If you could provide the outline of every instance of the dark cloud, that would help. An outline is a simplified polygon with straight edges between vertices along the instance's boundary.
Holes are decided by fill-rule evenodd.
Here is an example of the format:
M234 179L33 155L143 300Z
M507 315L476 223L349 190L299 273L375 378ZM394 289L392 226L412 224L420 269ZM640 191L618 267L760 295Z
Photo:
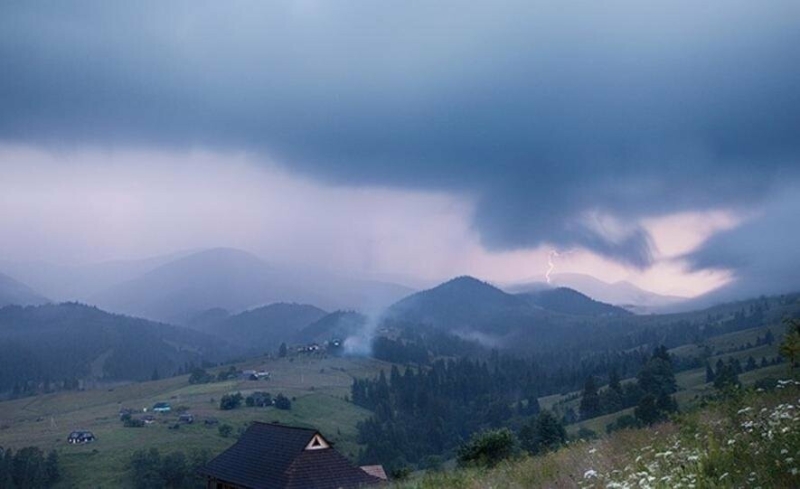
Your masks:
M797 245L800 240L800 228L796 225L800 211L800 188L790 185L774 192L768 200L760 216L749 220L741 226L714 236L699 249L686 257L693 270L717 269L734 271L736 280L723 289L712 292L706 299L710 303L765 294L781 294L800 290L800 249Z
M653 250L647 233L633 223L641 217L719 206L744 207L762 202L780 175L794 174L800 152L800 31L796 27L800 5L794 0L770 2L579 2L566 5L530 2L391 2L297 2L199 4L192 2L133 4L68 2L38 6L30 2L4 2L0 10L0 140L60 145L87 144L247 150L275 158L293 170L334 182L436 188L473 194L479 202L474 223L488 249L512 249L548 243L561 247L583 246L605 256L642 268L650 263ZM594 215L629 224L608 230Z

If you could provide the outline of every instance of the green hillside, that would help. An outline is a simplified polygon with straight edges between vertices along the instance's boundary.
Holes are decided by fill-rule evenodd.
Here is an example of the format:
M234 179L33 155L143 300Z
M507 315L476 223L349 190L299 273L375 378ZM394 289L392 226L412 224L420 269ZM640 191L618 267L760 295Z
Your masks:
M578 440L556 451L537 456L517 455L493 468L461 468L449 471L421 473L392 486L399 489L455 488L523 488L544 487L567 488L654 488L701 487L705 488L740 487L792 488L800 486L800 418L796 415L800 407L800 382L788 380L783 382L775 392L751 391L713 402L706 407L680 415L670 421L646 428L622 430L595 441Z
M337 449L354 459L358 450L355 425L371 413L345 401L354 377L371 377L381 369L389 369L392 365L372 359L327 358L300 355L292 358L272 359L265 358L237 364L235 368L266 370L272 374L269 380L238 380L189 385L188 376L125 385L111 389L80 392L63 392L0 402L0 437L3 447L17 449L31 444L46 450L57 449L66 475L64 487L125 487L127 464L134 450L156 447L164 453L179 450L189 453L206 449L212 456L235 442L235 432L255 420L317 427L337 445ZM193 425L182 424L178 430L168 429L177 423L179 412L156 416L156 423L140 428L125 428L118 415L120 408L143 409L160 401L169 401L174 409L183 406L197 418ZM281 393L294 400L291 410L284 411L271 407L263 408L243 407L228 411L219 410L219 400L225 394L239 392L245 395L255 391L265 391L275 395ZM74 429L89 429L98 437L96 442L81 446L68 445L66 437ZM219 435L218 426L224 424L232 425L234 434L226 439ZM216 418L220 425L205 426L204 419ZM215 374L230 367L208 370Z

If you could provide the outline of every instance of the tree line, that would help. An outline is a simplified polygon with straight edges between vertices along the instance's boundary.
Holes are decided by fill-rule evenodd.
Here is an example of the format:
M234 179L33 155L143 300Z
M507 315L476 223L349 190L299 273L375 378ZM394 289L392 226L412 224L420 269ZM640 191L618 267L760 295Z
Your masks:
M12 449L4 449L0 446L0 488L9 489L36 489L50 487L61 479L61 471L57 452L53 450L46 455L40 448L31 446L19 449L15 454Z

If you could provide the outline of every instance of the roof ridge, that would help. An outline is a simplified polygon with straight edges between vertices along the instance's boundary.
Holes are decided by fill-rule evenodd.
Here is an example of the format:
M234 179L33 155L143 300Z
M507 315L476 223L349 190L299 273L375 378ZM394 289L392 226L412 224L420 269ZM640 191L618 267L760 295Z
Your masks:
M286 425L276 422L252 421L250 425L258 425L274 427L278 427L288 429L307 431L312 432L319 433L319 430L315 428L307 428L298 426Z

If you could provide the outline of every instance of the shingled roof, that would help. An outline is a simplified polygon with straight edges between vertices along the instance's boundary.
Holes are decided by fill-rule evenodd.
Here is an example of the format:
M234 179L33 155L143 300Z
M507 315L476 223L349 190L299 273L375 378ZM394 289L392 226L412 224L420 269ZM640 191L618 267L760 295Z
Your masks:
M342 455L332 448L317 430L257 422L251 425L234 445L209 462L200 470L201 474L214 479L253 489L270 488L301 489L331 489L360 487L376 484L383 481L353 465Z

